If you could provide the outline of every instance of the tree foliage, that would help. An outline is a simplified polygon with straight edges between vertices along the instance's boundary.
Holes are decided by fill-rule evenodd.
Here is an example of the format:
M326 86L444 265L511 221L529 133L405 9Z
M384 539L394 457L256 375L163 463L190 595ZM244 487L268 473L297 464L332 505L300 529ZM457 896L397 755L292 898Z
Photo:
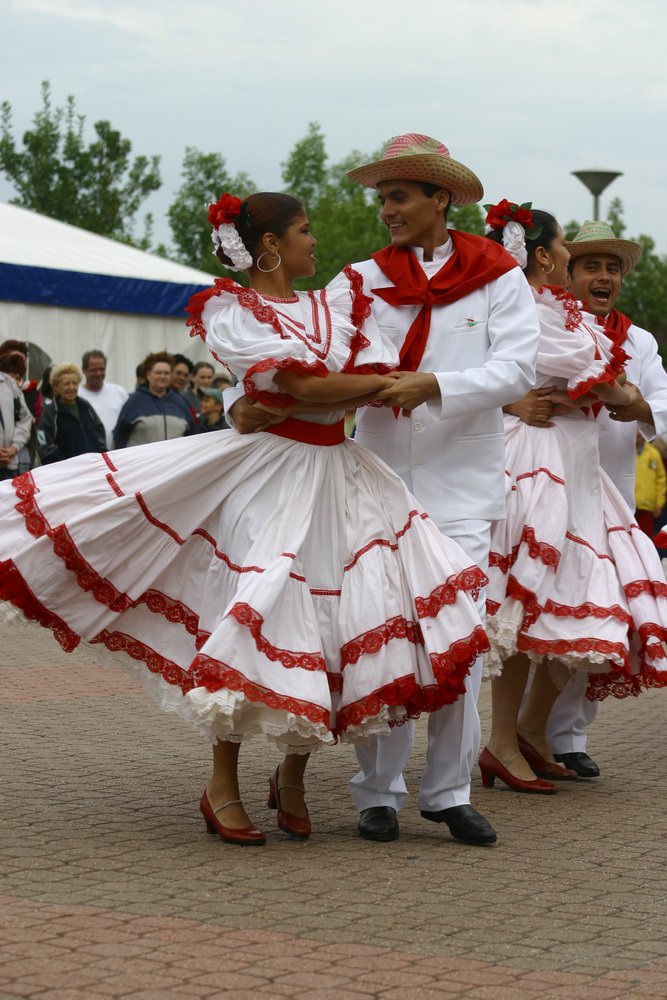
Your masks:
M193 147L187 147L183 161L181 185L167 213L175 249L174 255L180 262L214 274L220 274L220 264L212 253L211 230L207 217L208 205L216 201L223 192L228 191L242 198L256 189L248 174L242 172L231 178L224 159L220 153L204 153Z
M74 98L69 96L65 108L53 108L49 83L42 83L42 107L34 116L32 128L24 132L21 149L13 136L11 105L6 101L1 105L0 142L0 168L18 192L12 203L100 234L133 243L133 224L138 211L146 197L161 186L158 156L131 158L131 143L106 120L94 123L95 140L87 145L84 136L85 117L77 113ZM148 238L151 224L149 219L144 241Z

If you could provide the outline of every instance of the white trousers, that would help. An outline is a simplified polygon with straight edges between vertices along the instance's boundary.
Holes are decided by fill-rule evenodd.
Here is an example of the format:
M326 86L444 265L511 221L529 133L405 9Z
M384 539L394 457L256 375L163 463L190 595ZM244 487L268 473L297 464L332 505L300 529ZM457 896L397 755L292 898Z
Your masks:
M470 775L478 754L481 734L477 704L482 674L482 656L478 658L466 681L466 693L454 703L429 715L426 766L420 784L419 809L435 811L470 802ZM359 811L373 806L389 806L400 811L408 795L402 772L413 747L414 723L409 721L385 735L370 738L355 745L360 770L349 782L350 793ZM490 542L490 522L478 519L466 519L439 525L442 533L455 540L475 564L487 571ZM480 616L484 618L486 594L482 590L477 605Z
M554 752L560 754L575 752L585 752L587 747L587 728L596 718L599 708L599 703L586 699L587 675L581 675L570 679L556 701L549 716L547 728L547 738Z

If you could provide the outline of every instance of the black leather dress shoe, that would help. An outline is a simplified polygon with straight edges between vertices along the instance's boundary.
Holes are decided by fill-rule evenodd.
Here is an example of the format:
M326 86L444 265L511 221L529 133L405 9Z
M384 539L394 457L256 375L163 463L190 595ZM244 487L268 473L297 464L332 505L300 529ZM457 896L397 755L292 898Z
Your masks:
M479 846L486 846L495 843L497 839L497 834L488 821L470 805L466 804L437 811L421 811L421 816L430 821L438 823L444 822L448 825L451 835L456 839L468 844Z
M361 811L358 826L358 833L366 839L381 842L385 842L397 840L399 836L399 828L396 810L391 807L382 806L367 808Z
M586 778L593 778L600 775L600 769L596 762L585 752L571 752L563 754L554 754L555 759L564 764L564 766L575 771L579 777Z

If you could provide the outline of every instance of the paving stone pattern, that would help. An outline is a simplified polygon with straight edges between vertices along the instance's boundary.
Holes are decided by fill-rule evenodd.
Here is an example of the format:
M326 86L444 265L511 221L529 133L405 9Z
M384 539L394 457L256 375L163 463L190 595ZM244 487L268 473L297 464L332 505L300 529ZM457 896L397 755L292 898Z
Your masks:
M472 801L499 829L499 844L488 850L457 844L445 829L420 819L414 794L401 815L401 839L390 845L360 840L345 783L354 770L354 753L345 745L314 755L308 770L308 800L315 831L309 842L294 842L278 831L266 803L268 775L278 762L278 752L256 739L241 751L245 801L256 823L269 834L265 848L236 848L207 835L196 806L209 771L210 749L178 719L161 714L123 672L91 663L89 653L63 654L46 631L0 628L0 716L2 823L0 830L0 999L42 997L52 1000L128 997L146 1000L206 998L328 1000L466 998L501 1000L667 998L667 849L664 784L667 771L666 696L656 693L603 707L592 734L591 751L604 768L600 780L566 784L556 797L522 796L501 788L483 789L476 769ZM425 724L419 723L416 749L405 774L410 788L416 791L424 748ZM481 701L483 728L488 733L490 692L484 686Z

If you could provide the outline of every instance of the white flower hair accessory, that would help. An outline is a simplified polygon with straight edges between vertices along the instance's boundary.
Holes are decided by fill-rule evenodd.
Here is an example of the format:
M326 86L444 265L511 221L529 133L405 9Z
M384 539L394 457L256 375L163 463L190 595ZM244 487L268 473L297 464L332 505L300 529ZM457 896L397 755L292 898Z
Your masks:
M525 240L525 231L523 226L516 222L507 222L503 230L503 246L517 262L520 268L524 270L527 265L527 252Z
M534 224L531 211L532 203L528 202L520 205L503 198L497 205L484 205L487 211L485 232L489 233L497 229L501 229L503 233L503 245L523 270L527 265L526 235L531 239L537 239L541 234L543 228Z
M246 270L252 266L253 261L251 255L245 246L233 221L240 215L247 214L247 207L239 198L225 192L216 203L209 206L208 219L213 227L211 236L214 246L214 254L220 248L232 263L225 265L229 270L236 271Z

